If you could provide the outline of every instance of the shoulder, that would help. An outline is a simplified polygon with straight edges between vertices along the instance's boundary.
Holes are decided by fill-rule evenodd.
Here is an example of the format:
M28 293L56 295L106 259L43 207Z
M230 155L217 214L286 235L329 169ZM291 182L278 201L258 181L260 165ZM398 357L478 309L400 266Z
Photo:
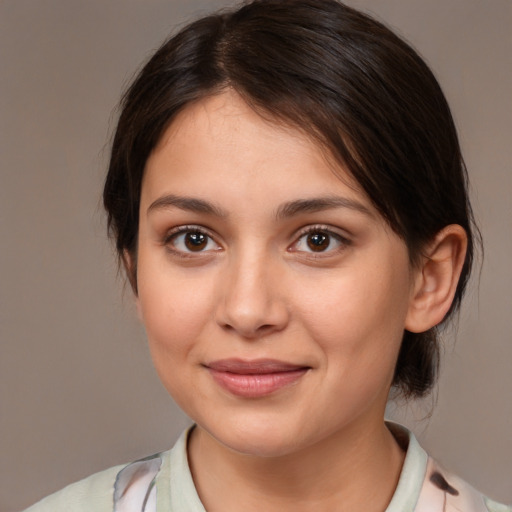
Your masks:
M419 500L416 507L415 512L429 512L433 510L439 510L445 512L512 512L512 507L500 504L490 499L475 489L469 484L456 475L448 471L442 467L434 460L429 458Z
M119 465L100 472L74 483L47 497L25 510L24 512L89 512L93 510L96 512L112 512L113 504L113 493L116 477L126 465Z
M392 500L385 512L402 512L407 509L419 512L512 512L512 507L497 503L483 495L466 482L441 466L424 451L413 434L403 426L387 421L387 426L406 453L405 459L398 485Z
M26 512L111 512L115 510L131 510L134 504L142 505L152 498L155 479L160 470L163 459L167 452L163 452L128 464L116 466L92 475L84 479L74 483L47 497L23 511Z
M186 448L188 435L193 426L183 432L172 449L126 464L113 467L72 484L34 504L23 512L130 512L135 510L149 512L176 510L185 510L184 504L193 504L192 510L204 511L195 491L188 464ZM175 492L171 494L171 486Z

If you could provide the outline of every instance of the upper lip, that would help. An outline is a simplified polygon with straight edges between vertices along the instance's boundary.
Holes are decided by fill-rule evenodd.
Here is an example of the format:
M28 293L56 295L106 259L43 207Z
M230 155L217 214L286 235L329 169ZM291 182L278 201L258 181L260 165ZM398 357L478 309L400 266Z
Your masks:
M214 361L206 364L206 367L215 371L239 374L267 374L292 371L310 368L308 366L281 361L273 359L263 359L245 360L241 359L231 358L229 359L223 359Z

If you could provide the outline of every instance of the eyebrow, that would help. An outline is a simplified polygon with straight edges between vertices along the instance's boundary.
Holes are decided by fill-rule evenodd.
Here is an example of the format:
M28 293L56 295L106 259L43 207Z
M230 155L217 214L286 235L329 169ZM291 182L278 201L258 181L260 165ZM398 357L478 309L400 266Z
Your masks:
M336 196L325 196L316 198L300 199L284 203L277 208L275 215L276 220L279 220L292 217L299 214L309 213L313 213L330 209L341 208L347 208L372 216L371 211L360 202L347 198ZM223 218L228 216L228 212L213 203L202 199L184 196L180 196L169 194L156 199L148 208L147 212L175 207L187 211L198 213L207 214Z
M346 208L358 211L369 216L373 216L370 210L360 202L347 198L336 196L326 196L324 197L296 200L285 203L278 208L276 214L276 219L288 218L303 213L313 213L330 209L341 208Z
M150 213L151 211L165 209L172 207L176 207L180 209L193 212L213 215L219 217L227 217L227 212L213 203L197 198L188 197L169 194L156 199L148 208L147 212Z

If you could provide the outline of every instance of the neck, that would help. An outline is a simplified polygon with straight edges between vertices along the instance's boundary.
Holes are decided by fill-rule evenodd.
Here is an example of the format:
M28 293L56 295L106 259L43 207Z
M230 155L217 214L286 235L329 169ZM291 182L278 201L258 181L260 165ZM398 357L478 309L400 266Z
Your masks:
M364 510L368 512L383 512L391 499L397 484L404 458L404 454L382 420L371 428L361 429L361 425L346 428L321 441L298 452L277 457L260 457L242 454L233 451L218 442L199 426L192 432L189 444L189 458L193 477L200 497L208 512L228 512L240 510L240 503L244 503L244 511L288 511L301 512L331 510L343 511Z

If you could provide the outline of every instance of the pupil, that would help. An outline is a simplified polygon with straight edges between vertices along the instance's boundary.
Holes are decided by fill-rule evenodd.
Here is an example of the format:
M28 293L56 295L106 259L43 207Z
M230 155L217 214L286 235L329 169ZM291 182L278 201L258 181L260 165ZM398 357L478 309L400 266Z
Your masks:
M192 251L197 251L201 250L206 246L207 242L207 236L202 233L198 232L188 233L185 237L185 244L188 249Z
M321 233L314 233L309 235L307 239L307 243L309 247L312 251L319 252L325 250L329 245L329 236L325 234Z

